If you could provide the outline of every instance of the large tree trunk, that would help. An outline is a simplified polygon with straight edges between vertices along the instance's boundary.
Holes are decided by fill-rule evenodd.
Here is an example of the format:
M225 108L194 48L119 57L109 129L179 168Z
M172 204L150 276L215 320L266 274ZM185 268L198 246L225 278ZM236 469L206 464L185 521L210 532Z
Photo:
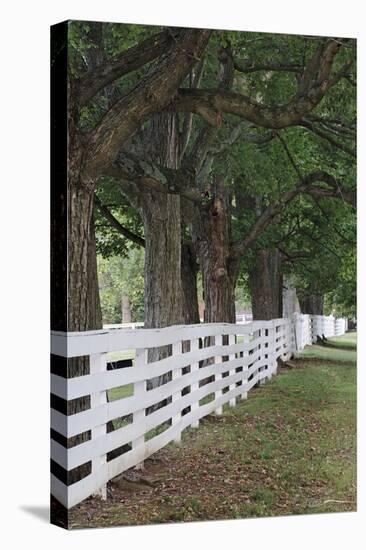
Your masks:
M208 254L202 262L203 290L203 295L205 307L204 314L204 322L209 323L236 323L235 304L235 293L236 277L231 276L226 267L217 267L217 259L214 255Z
M323 295L317 294L304 294L299 296L299 298L301 313L305 314L318 315L323 315L324 299Z
M182 310L181 253L181 213L180 196L176 194L167 194L154 191L148 191L141 201L140 213L143 221L145 238L144 297L145 314L144 325L147 328L163 327L183 323ZM179 164L179 132L177 115L173 113L163 113L152 117L151 125L149 129L150 143L150 154L158 164L175 170ZM152 362L164 358L171 354L172 346L149 349L148 361ZM149 380L147 384L148 390L171 380L171 372L162 376ZM155 410L166 403L166 401L151 407L148 412Z
M181 269L182 291L182 310L183 320L185 324L199 324L200 322L198 303L197 284L197 280L198 266L194 250L192 245L186 243L182 244L181 253Z
M145 287L144 303L145 307L145 328L161 327L182 323L181 256L180 199L178 195L167 195L159 193L150 193L149 198L149 207L144 207L141 213L144 225L145 235L145 267L144 271Z
M249 284L251 295L253 320L268 320L282 317L282 274L280 252L276 249L262 249L257 252L254 266L249 273Z
M168 194L152 191L145 194L140 211L144 226L145 242L145 327L149 328L162 327L182 323L181 249L181 215L180 196L176 194ZM153 116L148 133L150 148L150 154L156 163L171 169L177 169L179 165L179 135L178 116L174 113L163 113Z
M284 280L282 296L283 300L283 316L288 318L292 317L294 313L300 313L300 307L296 289L293 285L291 278L287 276Z
M236 264L230 257L230 235L231 231L230 220L230 198L228 189L224 186L224 180L223 176L217 176L212 191L213 196L208 208L197 210L192 225L192 237L197 252L202 273L205 309L204 316L204 321L208 323L213 322L222 322L235 323L235 287L237 276Z
M132 321L130 300L128 296L124 294L125 295L122 295L121 303L122 323L131 323Z
M102 329L102 317L99 297L97 271L93 214L93 203L94 191L85 186L77 184L71 184L69 188L68 231L68 331L82 331Z

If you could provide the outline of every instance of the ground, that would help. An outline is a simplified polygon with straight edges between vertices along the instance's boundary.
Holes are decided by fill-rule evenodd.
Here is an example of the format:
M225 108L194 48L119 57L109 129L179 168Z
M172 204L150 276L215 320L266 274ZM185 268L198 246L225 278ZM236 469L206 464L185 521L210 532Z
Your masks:
M189 428L183 433L181 446L171 444L145 462L145 471L141 474L134 471L127 472L116 481L109 483L107 502L93 496L70 511L70 528L241 518L356 510L356 333L349 333L339 338L332 338L326 346L309 346L292 361L289 368L281 368L278 375L265 385L250 391L246 401L240 401L235 408L224 407L224 414L220 417L211 415L202 420L198 429Z

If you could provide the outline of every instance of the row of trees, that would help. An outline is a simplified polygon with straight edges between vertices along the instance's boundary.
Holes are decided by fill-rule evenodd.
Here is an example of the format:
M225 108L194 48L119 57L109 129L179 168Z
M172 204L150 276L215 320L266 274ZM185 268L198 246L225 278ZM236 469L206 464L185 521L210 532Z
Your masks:
M325 294L329 303L349 313L355 305L355 47L354 40L265 34L71 22L68 26L69 84L69 188L68 218L70 243L68 263L68 330L100 329L102 320L97 281L96 250L105 256L123 256L129 248L144 249L144 312L146 328L198 322L197 273L201 271L206 322L235 322L235 289L239 280L250 288L254 318L266 319L281 316L283 277L291 275L299 291L303 312L321 313Z

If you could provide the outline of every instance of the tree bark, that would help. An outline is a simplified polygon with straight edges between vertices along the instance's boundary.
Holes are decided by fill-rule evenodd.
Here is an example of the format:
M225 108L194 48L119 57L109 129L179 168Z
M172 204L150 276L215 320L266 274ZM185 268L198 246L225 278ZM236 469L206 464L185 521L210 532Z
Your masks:
M181 215L180 196L176 194L166 194L151 190L142 197L140 212L144 224L145 244L145 328L151 328L162 327L182 323L181 256ZM178 168L179 162L179 132L177 115L173 113L153 115L148 132L150 144L150 154L158 164L174 170Z
M145 267L144 272L145 294L144 300L145 310L145 328L151 328L162 327L175 324L180 324L182 320L181 281L181 260L180 199L178 195L149 193L149 206L145 205L141 212L145 233Z
M298 298L297 293L290 276L287 276L284 280L282 296L283 300L283 316L289 318L295 313L300 313L300 307Z
M208 323L213 322L222 322L235 323L235 287L237 276L237 272L230 256L230 237L231 233L230 214L230 196L228 190L225 186L223 176L217 176L212 187L212 198L207 208L197 209L192 224L192 237L197 252L202 273L205 309L204 316L204 321Z
M315 294L304 294L299 296L299 298L301 313L305 314L318 315L323 315L324 299L323 295Z
M282 317L282 274L280 253L277 249L271 250L262 249L257 252L254 266L249 273L249 284L251 295L252 304L253 320L268 320Z
M192 245L186 243L181 246L181 269L182 291L182 306L183 322L186 324L199 324L200 322L198 303L197 284L197 280L198 266L195 253Z
M68 221L68 331L78 331L97 330L102 328L102 316L99 298L93 214L93 194L88 189L76 182L71 181L69 188Z
M130 301L128 296L126 295L122 295L121 304L122 319L122 323L130 323L132 322L131 311Z

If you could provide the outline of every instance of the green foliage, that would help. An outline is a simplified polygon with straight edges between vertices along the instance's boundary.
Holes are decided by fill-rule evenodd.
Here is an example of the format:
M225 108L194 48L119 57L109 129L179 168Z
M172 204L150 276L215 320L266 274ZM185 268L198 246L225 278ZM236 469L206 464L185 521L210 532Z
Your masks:
M114 217L119 221L121 225L129 230L134 234L143 238L143 228L140 216L135 209L130 206L121 192L121 187L110 178L103 178L97 192L97 195L103 205L107 207ZM140 246L128 240L100 214L99 209L95 207L96 241L97 251L104 259L113 256L128 256L130 249Z
M127 296L130 302L132 318L133 322L141 322L144 318L144 290L143 267L144 256L143 249L129 249L127 257L113 256L106 258L98 255L98 274L101 304L104 323L121 323L121 303L123 295Z
M353 209L338 199L328 199L314 200L303 197L299 205L293 205L287 213L286 223L288 228L293 228L293 232L290 231L290 237L282 241L281 245L288 255L285 270L294 275L294 282L299 294L318 294L326 296L326 313L355 316L356 310L356 220Z
M326 308L344 314L354 314L356 302L355 265L355 214L341 199L314 199L300 195L275 218L242 260L237 295L237 303L246 304L248 299L247 273L259 248L279 247L284 252L285 271L295 276L299 290L305 292L316 291L327 295ZM224 173L233 195L232 233L234 242L243 239L260 213L269 205L280 201L283 193L294 187L302 176L317 170L324 170L339 180L344 188L354 188L356 165L354 158L319 136L300 126L280 130L281 141L278 136L263 144L255 143L250 137L264 138L270 132L262 127L243 130L240 138L216 156L208 180L216 173ZM278 34L225 31L218 30L213 32L205 53L201 88L217 89L220 66L219 53L223 48L230 49L234 58L246 66L291 65L303 70L322 38ZM78 78L88 70L88 60L97 52L102 62L111 61L122 52L163 29L152 26L71 21L69 25L69 62L71 75ZM107 319L120 319L120 298L123 286L126 292L126 273L134 255L141 257L142 253L105 220L96 209L95 215L103 311ZM350 41L337 55L334 65L334 75L350 59L349 78L343 78L331 88L312 114L329 121L337 120L344 130L339 136L332 130L329 134L342 145L352 150L354 146L352 132L346 129L356 126L356 90L352 83L355 78L355 41ZM296 92L298 73L265 69L246 73L235 71L233 90L247 96L254 101L271 106L286 104ZM109 178L102 178L98 188L98 196L122 225L139 236L144 236L141 220L135 209L127 203L119 185ZM93 129L110 105L110 90L103 90L80 111L80 130L87 131ZM113 97L117 98L133 89L149 66L126 75L113 83ZM224 116L213 146L218 146L229 137L238 120L235 116ZM187 152L190 152L198 134L206 122L195 116ZM141 283L139 298L131 295L137 317L141 315L142 293L142 263L138 277ZM191 83L189 74L182 83L182 87L189 87ZM180 113L179 117L182 128L184 115ZM156 59L150 66L160 62Z

